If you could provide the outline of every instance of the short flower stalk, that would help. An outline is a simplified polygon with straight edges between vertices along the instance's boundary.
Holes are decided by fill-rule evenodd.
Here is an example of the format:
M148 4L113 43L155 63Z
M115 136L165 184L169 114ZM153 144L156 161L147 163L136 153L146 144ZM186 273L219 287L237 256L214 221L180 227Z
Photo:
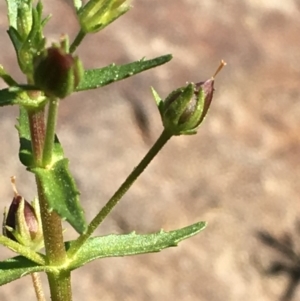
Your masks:
M189 84L184 88L180 88L170 93L164 102L159 97L155 90L152 89L154 97L163 120L164 129L162 133L150 150L102 209L91 222L86 232L79 237L74 243L68 252L69 257L74 257L80 248L92 234L116 205L159 152L172 136L183 135L188 135L192 133L196 133L196 129L199 127L207 113L209 107L211 103L213 95L213 85L215 77L226 63L222 60L220 65L214 75L209 80L196 84Z
M77 14L79 21L81 25L81 28L75 39L70 47L70 53L73 53L84 38L88 34L94 33L98 32L106 27L120 17L126 13L130 8L127 0L91 0L83 6L79 8Z

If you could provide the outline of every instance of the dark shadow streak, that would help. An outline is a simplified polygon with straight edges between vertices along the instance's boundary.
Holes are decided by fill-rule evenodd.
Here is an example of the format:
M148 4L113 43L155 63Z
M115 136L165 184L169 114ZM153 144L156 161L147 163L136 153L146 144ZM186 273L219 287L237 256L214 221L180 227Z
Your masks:
M291 235L287 234L281 239L276 238L269 233L265 231L259 231L257 234L258 239L265 245L269 247L278 253L281 257L281 259L277 261L273 261L270 266L266 271L268 275L275 276L281 274L285 274L289 279L288 285L279 300L282 301L292 301L295 294L297 288L300 283L300 256L297 251L293 242Z

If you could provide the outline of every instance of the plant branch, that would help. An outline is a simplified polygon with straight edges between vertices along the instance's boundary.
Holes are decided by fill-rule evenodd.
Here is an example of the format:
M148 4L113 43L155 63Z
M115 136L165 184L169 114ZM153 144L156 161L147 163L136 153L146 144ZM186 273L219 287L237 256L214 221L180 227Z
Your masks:
M50 164L51 164L53 151L54 142L56 125L58 109L59 101L57 98L51 98L49 102L49 106L47 124L45 141L43 149L43 166L46 167Z
M68 252L68 256L69 258L75 255L80 248L102 222L111 211L115 207L119 201L125 194L136 180L166 143L172 136L170 133L164 130L158 139L146 155L139 164L132 172L123 183L111 198L96 216L91 222L88 227L86 232L79 237L72 245Z
M81 30L80 30L72 43L69 49L69 53L74 53L77 48L80 44L86 35L86 33L85 33Z

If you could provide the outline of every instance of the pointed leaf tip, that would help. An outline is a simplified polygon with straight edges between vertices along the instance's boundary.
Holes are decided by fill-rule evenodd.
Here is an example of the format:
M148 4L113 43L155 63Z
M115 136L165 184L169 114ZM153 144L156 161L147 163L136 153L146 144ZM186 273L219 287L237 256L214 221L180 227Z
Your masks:
M127 256L154 252L158 252L165 248L177 246L179 242L197 234L206 227L206 222L200 222L180 229L167 232L162 230L156 233L140 235L133 233L122 235L112 235L90 238L78 251L74 257L74 259L70 258L71 262L70 269L75 269L85 264L86 263L99 258L112 257ZM66 248L69 249L73 242L68 242Z

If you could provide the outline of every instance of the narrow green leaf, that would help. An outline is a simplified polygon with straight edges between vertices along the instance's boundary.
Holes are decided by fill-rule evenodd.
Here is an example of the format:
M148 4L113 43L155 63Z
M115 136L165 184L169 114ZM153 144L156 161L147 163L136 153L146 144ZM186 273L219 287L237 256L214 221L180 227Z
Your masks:
M20 49L21 49L23 43L22 38L18 32L14 27L10 26L7 32L12 43L16 52L16 54L18 54Z
M6 284L22 277L29 274L36 272L44 271L45 270L45 266L38 265L38 264L33 262L22 256L16 256L18 257L11 258L7 260L0 262L0 286Z
M19 93L15 91L10 91L8 87L7 89L4 89L0 90L0 106L2 106L13 105L18 104L19 98Z
M21 106L20 105L20 109L18 121L18 125L16 125L19 135L20 146L19 151L19 158L21 163L27 167L33 165L34 163L30 133L29 122L27 112L25 108Z
M0 106L15 105L20 105L24 106L28 108L37 108L44 104L46 100L46 96L41 96L35 99L31 99L28 95L22 88L18 87L9 87L11 88L7 88L0 90Z
M205 222L200 222L178 230L167 232L162 231L153 234L139 235L133 233L125 235L111 235L100 237L90 238L81 248L76 255L75 259L70 263L68 269L73 270L93 260L100 258L116 256L126 256L160 251L165 248L176 246L181 241L195 235L205 228L206 224ZM22 256L18 256L1 262L0 263L0 286L18 279L29 274L37 272L49 271L56 267L43 266L33 262ZM68 242L66 244L67 250L73 242Z
M68 166L69 160L65 158L58 161L48 169L38 168L40 167L29 168L39 179L43 191L51 209L57 212L62 218L67 220L79 233L83 233L86 228L86 223L83 211L79 201L79 193L74 180L71 175Z
M166 248L176 246L181 241L197 234L206 227L206 222L199 222L181 229L168 232L161 231L157 233L152 234L138 235L134 233L123 235L111 235L100 237L90 238L79 250L69 267L72 270L78 268L86 263L99 258L126 256L160 251ZM72 244L72 242L67 242L67 250Z
M4 68L1 64L0 67L0 78L3 79L4 82L9 86L16 86L17 84L17 83L12 77Z
M158 57L154 59L148 60L142 60L131 63L124 65L110 65L103 68L97 69L86 70L83 78L76 90L76 91L80 91L93 89L101 87L109 84L113 82L121 80L136 74L155 67L166 63L172 59L172 55L163 55L165 56Z
M0 244L8 248L14 252L25 257L30 260L40 265L44 265L46 261L45 260L45 256L32 250L32 249L23 245L22 245L16 241L14 241L3 235L0 235Z

